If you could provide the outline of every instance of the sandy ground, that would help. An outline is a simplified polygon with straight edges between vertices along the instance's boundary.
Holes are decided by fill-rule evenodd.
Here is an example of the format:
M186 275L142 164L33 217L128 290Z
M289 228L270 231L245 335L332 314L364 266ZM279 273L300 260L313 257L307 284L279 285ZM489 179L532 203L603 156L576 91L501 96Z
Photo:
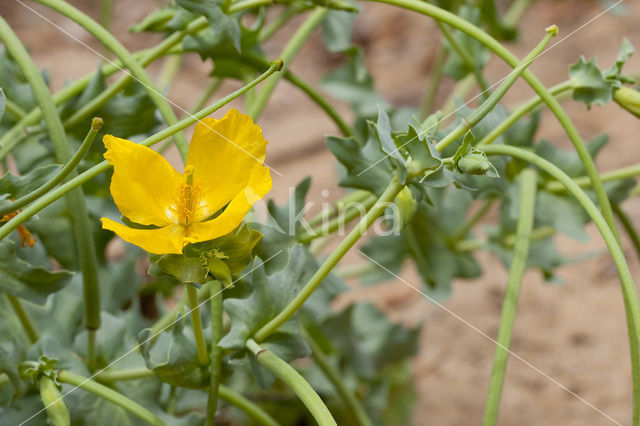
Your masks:
M537 272L525 274L511 348L518 357L509 360L499 424L508 425L606 425L617 421L628 425L631 412L631 387L627 337L623 304L614 267L595 228L590 227L591 242L584 245L560 238L560 248L571 255L594 251L601 253L588 261L560 269L566 285L558 286L545 283ZM395 318L410 324L425 321L421 351L412 364L419 400L412 424L464 425L481 423L495 345L487 338L496 336L507 273L498 260L483 252L479 256L487 274L479 280L454 283L454 296L439 307L419 296L407 283L419 287L419 278L410 267L401 274L406 283L396 280L376 287L359 289L348 297L368 298L383 307ZM521 58L541 39L545 26L556 23L561 31L555 46L530 67L547 86L567 79L567 67L582 54L606 67L613 62L623 35L640 48L640 1L624 0L631 14L621 17L606 15L583 27L603 10L595 0L538 0L523 17L524 26L519 42L508 46ZM439 35L435 24L426 17L381 5L367 4L356 22L355 38L365 46L366 58L379 89L390 102L418 105L425 90ZM337 130L321 111L294 88L281 83L260 122L271 144L268 161L283 175L275 178L272 196L281 203L287 198L288 188L311 172L314 181L309 198L319 203L326 200L319 192L328 187L332 199L340 196L335 169L324 143L324 135ZM95 69L99 47L83 30L38 5L28 5L61 28L56 28L13 0L2 0L0 13L15 29L31 51L38 65L50 71L53 87L58 90L67 78L75 78ZM612 140L597 162L602 171L640 162L639 140L640 122L614 105L587 111L584 105L568 102L566 108L585 139L606 131ZM152 45L158 40L153 35L133 36L125 32L129 25L146 15L155 2L115 0L114 32L132 51ZM169 96L178 109L189 107L199 95L211 65L194 56L187 58ZM321 37L316 34L293 63L291 68L313 84L336 63L336 57L323 51ZM552 115L545 111L539 136L547 138L559 146L567 147L571 144ZM268 55L276 57L299 19L266 45ZM506 98L506 105L514 105L532 96L532 90L519 82ZM486 73L492 82L504 77L510 70L496 58L492 60ZM640 277L640 265L627 240L623 242L634 277ZM623 205L639 226L640 200L634 199ZM98 16L98 2L71 1L93 16ZM446 98L453 84L446 80L439 90L438 101ZM628 63L628 70L640 70L640 55ZM362 261L353 252L343 263ZM220 93L226 93L238 86L225 83ZM338 104L339 110L347 112L349 108ZM151 67L152 75L157 75L158 67Z

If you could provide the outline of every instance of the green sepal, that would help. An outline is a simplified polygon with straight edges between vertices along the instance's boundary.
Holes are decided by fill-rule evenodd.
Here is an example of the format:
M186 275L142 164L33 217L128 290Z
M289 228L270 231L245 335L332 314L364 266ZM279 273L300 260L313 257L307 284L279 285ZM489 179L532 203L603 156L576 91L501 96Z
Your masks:
M193 284L204 284L207 280L208 270L206 265L200 257L190 257L180 254L168 254L164 255L150 255L151 264L149 270L149 274L155 276L160 275L158 271L171 275L181 282Z

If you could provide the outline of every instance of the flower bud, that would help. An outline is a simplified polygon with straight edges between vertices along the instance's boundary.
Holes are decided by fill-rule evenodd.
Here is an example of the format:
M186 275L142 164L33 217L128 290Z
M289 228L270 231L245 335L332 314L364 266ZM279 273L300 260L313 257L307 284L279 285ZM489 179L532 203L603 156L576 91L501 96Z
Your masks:
M70 417L68 409L58 387L52 379L46 375L42 375L40 379L40 395L50 421L55 426L66 426L70 425Z
M619 105L640 119L640 91L635 90L628 87L622 87L615 90L613 96L614 101Z
M398 222L399 220L400 229L404 228L412 219L417 209L417 203L409 187L405 186L395 198L394 203L397 207L399 212Z
M483 153L475 152L471 153L466 155L459 160L458 159L457 165L458 169L463 173L473 175L486 175L489 171L494 169L492 165Z

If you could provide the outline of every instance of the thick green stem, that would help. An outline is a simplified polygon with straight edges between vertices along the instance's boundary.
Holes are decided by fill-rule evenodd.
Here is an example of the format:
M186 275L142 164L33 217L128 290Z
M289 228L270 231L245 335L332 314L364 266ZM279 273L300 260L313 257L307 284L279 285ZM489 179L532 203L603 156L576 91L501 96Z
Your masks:
M279 423L274 419L265 411L259 406L232 389L231 389L221 384L219 386L219 396L228 403L233 405L245 412L248 416L259 424L266 426L279 426Z
M438 26L454 51L458 54L465 64L471 71L476 81L481 90L481 95L486 98L489 94L490 89L488 83L482 74L481 68L476 65L470 53L461 45L456 40L447 26L440 21L436 21Z
M491 426L497 423L501 396L509 353L509 349L515 317L515 313L530 246L531 234L534 222L534 214L536 191L536 172L532 169L525 169L520 176L520 195L516 239L504 299L495 355L488 393L484 419L484 426Z
M429 85L420 109L420 117L425 119L430 113L437 94L447 57L448 57L448 51L443 47L441 47L436 57L433 65L430 71Z
M304 404L320 426L336 425L335 420L320 397L301 375L292 367L269 350L263 348L253 340L249 339L245 345L255 356L257 362L271 372L289 387Z
M154 414L139 404L119 393L103 385L89 379L65 370L60 370L57 377L59 382L69 384L78 387L119 406L134 415L152 425L165 426L164 422Z
M17 199L4 208L0 208L0 217L17 210L21 208L44 195L65 179L76 167L82 159L92 144L98 132L102 126L102 118L93 118L91 127L88 133L80 147L69 161L59 170L57 174L44 184L33 191Z
M558 31L556 26L552 26L546 29L547 33L543 39L514 69L503 81L494 93L484 102L480 106L477 110L473 111L469 117L464 120L452 131L436 144L436 150L441 151L447 146L458 138L463 135L482 120L498 103L515 82L524 72L537 56L541 54L552 38L556 35Z
M603 216L585 192L567 175L555 165L533 153L516 147L500 145L482 147L484 152L491 155L505 155L515 157L528 162L541 169L562 183L570 194L574 196L583 207L597 226L611 254L619 274L626 313L631 355L633 386L633 424L637 425L640 420L640 372L638 332L640 328L640 308L634 283L623 253L618 241Z
M365 214L368 209L376 202L377 198L371 195L356 205L349 205L344 213L322 225L319 230L315 229L309 233L304 233L298 237L298 241L304 244L311 242L315 239L329 235L338 230L343 229L346 224L358 217Z
M614 212L622 224L629 237L631 240L635 250L638 257L640 257L640 237L637 232L632 222L628 216L617 203L613 203L612 206Z
M393 178L386 189L373 206L349 234L344 239L309 280L294 299L274 318L257 331L254 336L254 339L259 342L263 341L296 313L310 296L347 252L366 232L371 225L384 211L390 203L392 203L398 193L402 190L403 186L397 178Z
M302 336L308 344L312 352L312 355L317 364L331 382L342 399L342 401L350 411L352 415L359 425L364 426L372 426L372 422L369 418L365 410L353 391L349 390L347 386L344 382L339 371L334 368L320 346L306 328L301 327Z
M101 370L96 373L94 377L98 382L109 383L121 381L135 380L154 377L155 375L153 371L145 367L137 367L139 368L117 369L111 369Z
M211 311L212 331L210 375L210 380L209 395L207 407L207 424L212 425L214 424L222 372L222 360L224 353L223 349L218 346L218 343L223 336L224 332L223 327L223 308L222 285L220 281L211 281L208 285L210 289L211 298L210 303Z
M493 130L477 143L477 145L483 145L490 144L521 118L528 113L533 111L543 103L541 96L536 96L512 112L510 116L493 129ZM565 92L573 89L573 84L571 80L567 80L549 89L549 93L553 96L557 96Z
M185 285L189 300L193 331L196 344L198 359L199 364L203 367L209 365L209 357L206 343L204 337L202 322L199 309L199 305L197 293L197 290L194 285L186 283Z
M588 176L592 180L597 199L606 221L617 240L618 232L610 203L595 164L577 130L556 99L535 76L530 70L525 70L522 74L523 78L545 102L561 124L574 146L584 166ZM513 67L517 67L518 59L509 50L483 30L463 19L443 9L419 0L368 0L376 2L383 3L407 9L426 15L460 30L477 40L495 53L508 64ZM633 417L640 420L640 411L636 411L638 415Z
M169 103L143 68L135 59L132 55L110 32L101 26L88 16L69 4L61 0L33 0L57 11L69 18L89 32L117 57L122 61L129 70L135 79L141 83L149 96L156 106L166 122L170 126L178 122L178 120ZM187 151L187 142L183 134L180 132L174 135L177 147L181 155L185 160Z
M284 62L285 70L290 64L290 63L302 47L315 28L322 22L328 11L322 7L317 7L309 17L289 40L280 57ZM255 101L247 108L247 112L256 122L282 75L280 75L268 81L256 96Z
M33 343L37 342L39 340L39 336L35 326L29 314L21 303L20 299L13 295L6 292L6 295L22 326L30 342Z
M0 227L0 241L16 228L38 212L74 189L98 175L110 169L111 167L107 161L103 161L89 169L43 196L28 206L20 213ZM250 84L243 87L219 100L210 106L197 113L185 118L179 122L141 141L140 144L146 146L151 146L159 142L177 132L193 124L197 121L209 115L240 96L248 90L261 82L280 69L282 65L281 61L277 60L272 63L270 68Z
M85 326L88 331L97 330L100 326L100 301L97 259L91 224L82 189L78 188L66 196L66 202L71 218L74 236L82 272L85 308ZM4 19L0 18L0 37L24 74L36 98L43 115L54 149L58 161L62 163L68 163L72 157L65 131L46 83L23 45ZM95 367L95 359L91 358L89 362L90 369ZM93 348L89 347L89 354L93 354ZM68 175L74 177L76 173L72 172Z
M50 424L54 426L69 426L71 422L69 411L57 385L52 378L46 375L42 375L39 380L39 387L41 399L45 408Z

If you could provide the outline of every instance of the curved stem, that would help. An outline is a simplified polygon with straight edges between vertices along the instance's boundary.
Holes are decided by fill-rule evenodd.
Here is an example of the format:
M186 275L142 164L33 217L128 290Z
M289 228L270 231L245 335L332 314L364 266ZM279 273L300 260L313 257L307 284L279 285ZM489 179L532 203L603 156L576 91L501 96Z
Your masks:
M109 383L113 382L122 381L135 380L154 377L155 373L151 370L145 367L137 367L139 368L117 369L111 369L101 370L96 373L94 377L96 381Z
M314 230L310 233L304 233L298 237L298 241L304 244L309 243L315 239L329 235L342 228L348 223L366 212L375 202L377 200L375 196L371 195L358 204L358 207L350 206L351 207L345 210L343 214L338 216L322 226L320 230Z
M606 182L631 178L640 175L640 164L639 164L623 168L622 168L607 172L601 174L601 182ZM551 181L545 185L545 189L552 192L563 192L565 189L560 182ZM583 188L591 186L591 182L588 176L581 176L583 177L573 178L574 182L579 186Z
M144 69L135 59L129 51L107 30L101 26L88 16L69 4L61 0L33 0L55 10L73 21L88 31L125 64L135 79L141 83L149 96L156 106L166 122L170 126L175 124L178 120L170 104L161 93ZM180 132L173 135L177 147L183 159L186 159L187 147L187 142L183 134Z
M287 363L282 360L269 350L263 348L250 338L245 345L255 356L257 362L271 372L289 387L304 404L320 426L336 425L335 420L321 399L311 386L307 382L296 370Z
M5 237L16 228L38 212L74 189L98 175L106 171L111 167L107 161L103 161L89 169L43 196L25 208L13 218L5 223L0 229L0 240ZM167 128L143 140L140 144L147 146L151 146L159 142L177 132L193 124L197 121L209 115L240 96L248 90L263 81L281 68L281 61L277 60L272 63L270 68L250 84L243 87L219 100L210 106L197 113L185 118L174 125Z
M266 426L279 426L279 423L274 419L265 411L259 406L232 389L231 389L221 384L219 386L219 396L228 403L233 405L245 412L248 416L259 424Z
M350 391L342 379L340 372L333 367L319 345L305 327L301 327L301 332L304 339L309 345L314 359L320 368L331 382L347 407L360 426L371 426L373 425L362 405L355 395L354 392Z
M567 175L555 165L531 152L519 148L501 145L481 147L484 152L491 155L505 155L515 157L528 162L538 167L562 183L570 194L581 204L598 228L611 254L619 274L627 320L631 357L633 385L633 424L638 424L639 420L640 396L640 370L638 336L638 330L640 330L640 309L635 287L633 280L619 243L605 219L586 193Z
M541 54L550 41L557 33L557 27L551 26L546 29L546 35L542 40L514 69L501 83L494 93L474 111L452 131L436 144L436 150L441 151L447 146L475 126L492 110L515 82L532 63L535 58Z
M69 384L83 389L93 394L117 405L143 420L153 425L164 426L164 422L154 414L139 404L119 393L107 387L89 379L65 370L59 370L57 377L59 382Z
M19 106L13 102L9 99L5 98L5 107L7 112L12 115L15 119L19 120L23 119L26 114L26 112Z
M350 232L336 248L305 285L294 299L275 317L257 331L254 335L254 339L259 342L264 340L296 313L296 312L305 302L322 282L339 261L356 242L363 236L374 221L383 213L386 208L395 198L398 193L402 190L403 186L395 176L383 193L378 199L374 205L354 228Z
M536 193L536 172L532 169L526 169L520 174L519 209L516 236L516 242L514 247L504 299L495 355L488 393L484 419L484 426L491 426L497 423L500 403L507 363L515 315L521 284L525 269L531 240L531 234L534 222L534 213Z
M210 302L211 310L212 339L211 344L210 375L210 380L209 395L207 407L207 424L213 425L214 424L222 372L222 359L224 354L223 349L218 346L218 343L223 336L224 332L223 327L223 307L222 286L221 282L216 280L209 283L211 298Z
M13 295L6 292L6 295L22 326L29 340L32 344L39 340L39 336L35 326L29 314L21 303L20 299Z
M476 211L454 234L451 238L451 242L454 244L466 237L476 223L486 215L496 198L492 198L485 199L483 203Z
M258 36L258 43L262 44L264 42L270 38L295 15L303 11L307 7L300 4L300 3L295 2L286 6L285 10L276 17L266 25L260 32Z
M72 172L82 159L92 144L98 132L102 126L102 118L93 118L91 127L80 147L64 166L58 172L58 173L43 185L31 192L19 198L12 202L4 208L0 208L0 217L17 210L21 208L44 195L65 179L67 175Z
M573 123L556 100L530 70L525 70L522 74L523 78L545 102L561 124L574 146L584 166L587 173L593 184L597 199L607 224L617 240L618 232L610 203L603 185L600 180L598 171L593 160ZM419 0L368 0L376 2L383 3L407 9L426 15L460 30L477 40L495 53L512 67L517 67L518 59L506 48L483 30L450 12ZM633 418L640 421L640 410Z
M190 307L190 313L192 321L192 326L197 349L198 361L201 366L207 366L210 362L206 343L204 337L202 324L202 320L200 315L197 291L196 287L188 283L185 283L186 289L188 295Z
M536 96L512 112L510 116L502 122L481 140L476 145L483 145L490 144L516 122L526 114L533 111L543 103L541 96ZM549 89L548 90L550 95L557 96L560 94L573 89L573 84L571 80L567 80Z
M85 327L90 335L100 327L100 299L97 260L92 228L82 189L78 188L66 196L66 201L70 216L73 229L73 233L82 271L85 311ZM57 160L62 163L68 163L72 157L65 131L47 86L42 76L33 62L26 49L4 19L0 16L0 37L19 66L33 91L43 115L48 132L51 139ZM95 358L89 358L89 368L95 367ZM88 354L94 354L90 338ZM20 215L19 212L12 220ZM73 172L68 176L74 176Z
M315 28L319 25L327 14L328 10L322 7L317 7L289 40L280 56L284 63L285 70L289 65L292 60L302 47ZM256 95L255 101L247 108L247 112L256 122L281 77L280 75L265 84L263 88Z

